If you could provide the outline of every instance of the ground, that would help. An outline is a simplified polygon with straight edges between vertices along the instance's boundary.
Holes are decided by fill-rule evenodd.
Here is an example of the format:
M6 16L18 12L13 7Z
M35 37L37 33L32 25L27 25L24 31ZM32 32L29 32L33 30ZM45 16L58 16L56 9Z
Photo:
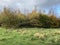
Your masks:
M29 28L15 29L10 29L0 28L0 45L60 45L60 29L51 29L37 28Z

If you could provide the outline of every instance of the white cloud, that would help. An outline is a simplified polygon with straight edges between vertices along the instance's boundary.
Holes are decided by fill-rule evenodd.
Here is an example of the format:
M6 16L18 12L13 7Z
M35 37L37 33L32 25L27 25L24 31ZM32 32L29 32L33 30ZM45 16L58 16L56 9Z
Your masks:
M10 7L8 6L10 6L14 8L21 8L21 9L25 8L30 9L34 9L32 8L36 5L38 5L38 7L47 7L60 3L60 0L0 0L0 8L6 6Z

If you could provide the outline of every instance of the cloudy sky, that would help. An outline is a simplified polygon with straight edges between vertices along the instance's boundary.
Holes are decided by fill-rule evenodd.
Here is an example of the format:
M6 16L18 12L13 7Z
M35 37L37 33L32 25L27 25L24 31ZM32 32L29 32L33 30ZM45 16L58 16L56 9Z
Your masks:
M34 9L34 6L37 5L38 9L47 9L47 10L51 8L52 6L55 10L55 12L56 10L59 15L60 13L60 0L0 0L0 8L1 10L4 6L14 8L19 8L21 11L25 9L31 10Z

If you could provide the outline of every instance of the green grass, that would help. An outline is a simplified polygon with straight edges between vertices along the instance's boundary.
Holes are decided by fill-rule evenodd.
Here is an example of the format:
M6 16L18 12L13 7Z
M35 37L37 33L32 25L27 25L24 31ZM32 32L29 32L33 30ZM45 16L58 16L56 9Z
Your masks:
M37 28L29 28L15 29L10 29L0 28L0 45L60 45L60 29L51 29ZM18 30L20 31L17 31Z

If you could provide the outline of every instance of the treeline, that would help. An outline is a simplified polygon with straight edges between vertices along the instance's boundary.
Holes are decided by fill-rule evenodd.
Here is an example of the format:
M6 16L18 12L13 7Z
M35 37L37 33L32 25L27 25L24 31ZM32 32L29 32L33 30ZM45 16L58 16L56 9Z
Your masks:
M59 28L60 26L60 18L55 17L57 16L45 14L44 13L40 13L36 11L31 11L33 12L29 13L26 15L22 13L18 10L19 11L13 11L8 8L3 8L5 9L1 12L0 13L0 25L1 27L14 28L27 27L34 27L47 28Z

